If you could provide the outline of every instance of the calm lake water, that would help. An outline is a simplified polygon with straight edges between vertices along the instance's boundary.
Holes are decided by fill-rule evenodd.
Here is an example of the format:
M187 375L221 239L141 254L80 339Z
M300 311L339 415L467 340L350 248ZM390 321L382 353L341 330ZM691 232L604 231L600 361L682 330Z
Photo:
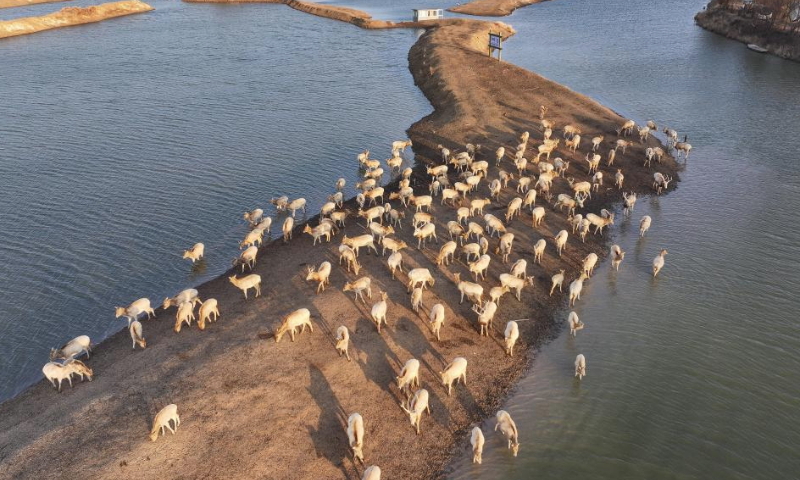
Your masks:
M800 307L794 293L800 283L800 167L795 159L800 131L800 65L760 54L692 25L702 1L649 2L558 0L522 9L507 19L519 32L506 46L504 58L595 98L640 122L651 118L687 134L695 147L677 191L665 197L641 199L632 216L610 233L628 254L619 273L604 264L587 285L577 311L587 326L574 340L564 334L544 348L506 406L516 420L523 444L518 458L511 457L490 420L484 426L487 442L482 466L473 466L466 455L453 464L452 479L592 478L597 479L790 479L800 473L800 359ZM431 109L410 78L406 57L418 31L367 31L271 5L192 5L157 0L153 13L0 42L0 219L4 240L0 245L0 400L14 394L37 377L50 347L84 332L99 339L124 326L112 316L112 307L146 295L155 301L225 271L244 231L242 209L263 206L272 195L306 196L315 212L340 174L354 184L353 155L367 146L386 159L386 145ZM334 3L361 8L380 18L407 19L416 1L354 0ZM208 261L196 270L180 258L181 251L197 241L207 243ZM650 278L651 260L662 247L670 252L659 280ZM579 383L571 377L576 353L587 357L588 377ZM3 18L53 11L53 5L3 11ZM653 226L645 239L637 240L637 223L644 214L653 216Z
M345 176L351 193L358 174L354 158L363 148L370 148L378 158L389 158L391 141L405 138L405 129L431 111L429 103L414 85L405 58L417 35L412 31L374 32L304 14L280 5L194 5L156 0L152 13L0 41L0 220L3 237L0 253L0 400L8 398L39 378L50 349L82 333L97 341L127 325L114 317L113 307L147 296L154 302L223 273L238 253L237 244L247 231L241 216L245 209L267 206L271 196L307 197L310 216L317 212L339 176ZM181 252L200 240L206 244L207 260L193 269ZM40 14L59 9L58 5L2 10L3 18ZM280 218L272 231L280 232Z
M576 311L587 326L573 340L565 333L538 353L531 372L505 406L518 424L522 445L518 458L512 458L490 420L483 427L488 440L482 466L473 467L466 455L456 463L452 479L798 479L800 438L800 305L795 291L800 287L800 164L796 161L800 126L800 64L750 52L743 44L711 34L693 25L692 17L704 4L694 0L655 2L556 0L520 10L507 20L519 33L507 44L503 57L590 96L640 122L651 118L687 134L694 148L677 191L665 197L639 200L631 219L620 223L611 234L628 254L618 274L605 262L588 284ZM666 267L655 281L650 276L651 261L661 248L667 248ZM576 354L586 355L588 376L581 382L573 379ZM638 222L644 214L652 216L653 226L645 239L638 240Z

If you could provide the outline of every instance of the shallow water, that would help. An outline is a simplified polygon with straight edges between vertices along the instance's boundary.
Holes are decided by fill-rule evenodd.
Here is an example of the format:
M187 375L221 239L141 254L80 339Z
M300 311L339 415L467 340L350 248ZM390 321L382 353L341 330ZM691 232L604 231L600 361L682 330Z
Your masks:
M713 35L693 25L692 16L704 5L698 1L647 2L558 0L522 9L508 19L519 34L505 45L504 58L588 95L640 122L651 118L687 134L694 147L677 191L665 197L640 199L630 220L618 221L611 238L628 253L618 274L605 262L585 288L576 311L587 326L573 339L565 334L538 352L530 375L522 381L505 407L517 421L522 444L518 458L512 458L490 419L483 426L487 441L482 466L471 466L467 453L456 462L453 479L639 478L656 479L789 479L800 473L798 409L800 405L800 362L795 354L800 348L800 306L794 293L799 284L800 250L800 167L794 158L800 133L800 64L750 52L743 44ZM666 266L656 281L650 277L651 261L661 248L667 248ZM588 376L580 383L573 377L576 354L586 355ZM653 217L653 227L644 239L638 240L638 222L644 214Z
M355 154L368 147L381 159L389 158L390 142L404 137L408 126L431 111L429 103L414 85L405 58L416 37L413 31L373 32L297 12L282 5L195 5L155 0L156 12L0 41L0 220L3 236L0 251L0 401L39 378L50 348L83 333L97 341L126 325L113 317L113 308L144 296L159 304L164 297L223 273L238 253L237 244L247 231L241 216L245 209L265 207L272 196L307 197L310 216L317 212L339 176L347 178L349 197L357 180ZM181 252L200 240L206 244L207 260L194 269ZM39 15L62 7L41 5L4 11L17 16ZM273 224L273 232L279 232L282 217Z
M800 469L797 413L800 402L798 303L792 294L798 283L800 172L794 158L800 113L800 65L751 52L742 45L696 28L691 20L702 1L644 2L558 0L522 9L506 20L519 34L505 45L504 58L574 88L640 121L650 118L678 129L695 146L677 191L666 197L641 199L630 220L619 222L612 236L628 254L618 274L603 264L586 287L577 311L587 326L574 340L564 334L537 354L532 371L506 405L522 432L520 457L512 459L488 420L483 467L473 467L466 456L455 463L452 478L793 478ZM36 379L49 347L85 332L98 339L122 327L110 308L146 295L155 301L224 271L244 231L242 209L263 206L272 195L306 196L315 212L340 174L354 184L353 154L367 146L384 158L386 145L431 109L408 74L406 55L418 31L365 31L274 5L194 5L156 0L153 13L0 41L0 139L0 219L4 240L0 245L0 400ZM407 20L416 1L353 0L334 3L362 8L379 18ZM196 241L205 241L209 256L204 266L193 270L179 254ZM650 262L660 248L668 248L667 265L657 281L649 277ZM62 6L44 5L2 11L3 18L46 13ZM588 377L579 383L571 378L576 353L587 355ZM637 223L644 213L653 216L653 227L644 240L636 240Z

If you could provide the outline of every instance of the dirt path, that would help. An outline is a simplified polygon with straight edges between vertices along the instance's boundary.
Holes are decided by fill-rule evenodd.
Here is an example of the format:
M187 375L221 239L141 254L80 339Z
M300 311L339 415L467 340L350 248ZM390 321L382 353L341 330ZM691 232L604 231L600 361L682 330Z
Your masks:
M446 305L446 319L441 342L435 341L424 318L411 311L403 273L392 281L384 258L361 251L362 273L372 279L374 297L383 289L390 297L387 329L379 335L369 318L369 308L340 291L345 282L357 278L338 266L339 233L332 243L312 247L311 238L295 229L295 237L288 245L278 241L264 246L256 270L264 280L261 297L245 301L224 276L199 287L201 298L218 298L222 318L203 332L194 327L173 334L174 309L143 322L149 348L132 352L126 330L97 346L89 363L97 377L59 394L44 380L0 407L0 478L199 478L358 479L364 468L352 462L344 426L348 414L359 411L366 423L365 454L367 465L380 465L385 479L437 479L451 455L465 444L470 426L493 413L527 366L531 348L556 332L564 314L565 294L548 297L549 277L562 267L567 271L567 284L576 277L582 258L591 251L603 255L607 249L600 237L590 236L585 244L571 236L563 259L556 255L551 241L554 234L567 226L565 216L540 200L548 212L543 226L532 229L528 212L508 225L516 237L511 262L525 257L536 284L524 290L521 303L509 294L502 299L491 337L480 337L468 302L461 304L451 274L469 275L462 259L447 268L434 265L438 245L403 250L406 268L429 267L437 282L424 296L425 311L437 302ZM493 151L501 144L511 151L521 130L531 131L530 149L539 144L538 105L546 104L556 125L571 123L583 129L585 138L605 133L604 155L622 118L591 100L521 68L489 59L483 50L488 30L503 27L479 21L455 20L425 32L408 54L415 81L435 107L434 113L413 125L409 130L418 164L414 185L420 195L428 189L423 164L439 161L438 143L459 150L467 141L483 145L477 159L491 160L489 179L497 177ZM394 378L409 357L421 360L421 383L431 394L432 417L424 417L421 436L416 435L402 409ZM641 167L644 145L636 145L616 161L626 174L627 189L650 192L653 170ZM303 306L312 312L315 331L276 344L271 335L283 315ZM182 422L178 432L151 444L147 436L154 413L169 403L177 403ZM468 387L459 385L449 397L436 374L457 355L468 359ZM305 280L305 266L325 260L334 264L330 287L319 296ZM505 355L501 343L506 320L533 318L521 324L521 342L513 359ZM351 363L336 355L333 332L342 324L351 329ZM586 179L586 140L576 156L560 149L558 155L573 161L569 174L580 180ZM437 197L433 210L441 245L448 238L444 224L455 217L454 207L440 205ZM593 212L620 199L618 192L605 187L586 207ZM484 287L488 290L507 269L494 254ZM501 217L517 183L513 182L487 211ZM549 243L542 266L532 264L532 244L544 237ZM398 237L413 245L410 210ZM345 232L349 237L364 233L363 223L350 218ZM677 176L675 163L668 158L657 170ZM568 182L556 179L554 193L566 192ZM488 196L486 181L472 198ZM506 157L501 168L513 170L510 158ZM487 441L501 441L487 431ZM614 170L604 166L608 178Z

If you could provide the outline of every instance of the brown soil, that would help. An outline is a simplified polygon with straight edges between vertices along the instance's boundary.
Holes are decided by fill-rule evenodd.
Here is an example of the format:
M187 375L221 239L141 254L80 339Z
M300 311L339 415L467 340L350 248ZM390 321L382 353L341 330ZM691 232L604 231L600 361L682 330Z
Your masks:
M139 0L128 0L86 7L66 7L58 12L38 17L30 17L4 21L0 21L0 38L10 37L34 33L50 29L97 22L108 19L137 13L141 13L153 10L151 6Z
M550 276L560 268L567 269L567 284L576 277L582 258L590 252L605 255L604 238L590 235L585 244L571 237L563 259L555 253L550 239L567 224L565 216L540 200L548 211L543 227L532 229L529 213L507 225L516 236L511 262L525 257L536 284L524 290L521 304L510 293L502 299L491 337L479 337L469 303L460 304L452 273L469 274L462 260L441 269L434 264L437 246L404 249L405 268L429 267L437 282L424 296L425 313L435 303L444 303L447 316L440 343L431 335L425 317L410 311L404 273L392 281L384 258L361 250L362 274L372 278L373 294L384 289L390 297L389 326L379 335L369 318L369 308L341 291L345 282L356 278L337 265L340 232L331 244L312 246L310 237L295 229L295 238L287 244L277 241L264 246L255 272L263 277L262 297L245 301L224 275L199 287L201 298L218 298L222 318L202 332L195 327L172 333L174 309L143 322L148 349L132 351L126 330L97 346L89 363L97 377L59 394L43 380L0 408L0 478L194 478L359 479L364 467L353 463L344 426L349 413L358 412L365 418L367 464L380 465L387 480L440 478L449 458L465 444L470 426L493 414L527 366L534 348L559 330L566 295L547 296ZM531 131L531 149L541 137L537 109L545 103L557 125L571 123L583 129L585 138L605 133L604 153L623 119L590 99L518 67L489 59L484 51L488 30L508 29L504 25L470 20L452 20L427 31L410 50L409 61L414 79L436 110L408 130L418 162L413 182L418 191L426 191L425 164L439 162L438 143L458 150L468 141L483 145L477 157L491 161L490 178L497 176L492 153L500 145L513 148L521 131ZM404 362L412 357L421 360L421 385L431 393L432 416L423 419L422 435L417 436L399 405L401 397L393 380ZM644 145L638 144L616 160L626 175L626 189L649 193L653 170L641 167ZM315 331L276 343L271 335L284 315L302 306L311 309ZM177 403L182 422L177 432L151 443L147 437L154 413L169 403ZM468 386L458 385L449 397L436 374L457 355L468 358ZM306 264L333 263L330 287L320 295L304 280ZM506 356L501 345L505 321L523 318L520 343L513 358ZM342 324L351 329L351 363L336 355L333 332ZM444 224L455 217L454 208L440 205L437 197L433 208L441 244L448 239ZM558 155L572 160L569 174L584 180L586 141L576 156L560 150ZM594 212L621 199L617 191L606 187L586 206ZM484 288L498 285L497 276L509 269L494 255ZM532 244L541 237L549 242L542 266L532 264ZM514 182L488 210L500 217L513 194ZM413 246L410 212L397 236ZM363 223L351 218L344 233L350 236L364 233ZM668 159L657 170L677 176L675 161ZM555 194L569 189L564 179L554 183ZM512 170L510 157L505 159L502 168ZM602 167L608 178L614 169ZM487 196L485 183L478 196Z
M53 3L67 1L69 0L0 0L0 9L32 5L44 3Z
M696 24L707 30L747 44L756 44L766 49L772 54L789 60L800 61L800 32L782 31L767 28L762 22L752 19L744 18L723 8L710 6L707 9L697 14L695 18Z
M530 5L543 2L548 0L474 0L474 1L448 9L448 11L456 13L478 16L506 16L511 14L515 10Z

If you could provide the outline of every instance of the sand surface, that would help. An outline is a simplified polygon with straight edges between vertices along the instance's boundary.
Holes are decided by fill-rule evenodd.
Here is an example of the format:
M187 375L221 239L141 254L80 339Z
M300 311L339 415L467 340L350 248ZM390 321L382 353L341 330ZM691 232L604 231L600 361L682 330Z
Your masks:
M448 9L448 11L463 14L479 16L505 16L509 15L515 10L532 4L541 3L548 0L476 0Z
M424 266L434 274L436 285L425 292L421 316L411 311L403 273L392 281L384 258L361 250L362 273L372 279L374 302L380 289L389 293L388 327L379 335L369 317L369 308L341 291L345 282L357 278L337 265L341 232L328 244L312 246L312 239L297 228L291 243L273 242L263 247L255 270L264 280L261 298L245 300L224 275L199 287L201 298L217 298L223 316L203 332L194 327L173 333L175 308L143 322L148 349L133 351L126 330L97 346L89 363L97 377L59 393L43 380L0 408L0 478L202 478L359 479L364 467L353 463L344 426L349 413L360 412L366 423L365 455L367 464L380 465L385 479L428 479L441 477L449 458L465 447L470 427L494 413L527 366L535 346L558 332L565 315L566 294L547 295L550 276L563 267L567 272L567 284L578 275L581 260L591 251L603 256L607 248L601 237L590 235L585 244L572 235L563 258L558 257L552 244L553 234L566 227L566 216L540 200L548 212L543 226L533 229L528 211L507 226L516 236L511 262L525 257L536 284L525 289L520 303L511 294L503 296L490 338L480 336L469 303L460 304L453 273L469 274L462 258L448 268L435 266L437 247L449 239L444 224L455 217L455 207L441 205L436 197L433 210L440 242L418 250L410 228L411 209L397 236L414 247L403 250L405 269ZM490 160L490 178L497 178L493 152L500 144L512 151L521 130L531 131L530 149L540 143L539 105L546 104L556 125L573 124L583 129L585 138L605 133L604 153L623 119L590 99L525 70L487 57L485 47L488 30L509 29L503 25L471 20L450 20L428 30L411 49L408 60L415 80L436 110L408 130L418 162L413 182L418 194L427 193L426 163L439 163L438 143L455 150L470 142L482 144L477 160ZM399 404L402 397L393 380L409 358L419 359L422 387L430 391L432 416L423 418L422 434L417 437ZM644 145L638 144L617 158L617 167L625 169L627 190L651 192L653 170L641 167ZM277 344L271 334L285 314L302 307L311 309L315 330ZM166 404L177 403L182 422L177 432L152 443L147 437L154 414ZM468 386L458 385L449 397L436 374L457 355L468 359ZM306 266L326 260L334 264L330 287L319 296L305 279ZM501 333L507 320L520 319L521 341L513 358L504 355ZM446 316L441 342L436 341L426 323L427 310L436 303L445 304ZM351 329L351 363L336 355L333 332L342 324ZM560 148L558 155L572 160L569 175L586 180L587 140L575 156ZM620 194L606 186L586 205L592 213L620 200ZM484 287L493 287L508 268L494 254ZM501 217L516 185L514 181L486 211ZM549 242L542 265L533 265L532 245L541 237ZM349 218L344 235L364 234L364 222ZM675 163L667 158L657 170L677 176ZM568 191L567 181L555 180L554 194ZM471 198L488 196L486 182ZM502 442L493 432L485 432L488 442ZM508 155L501 168L514 170ZM602 166L608 178L616 171Z
M141 13L153 10L151 6L139 0L127 0L86 7L66 7L57 12L37 17L30 17L4 21L0 21L0 39L3 38L29 34L51 29L96 22L108 19L137 13Z
M69 0L0 0L0 9L32 5L44 3L53 3L67 1Z

